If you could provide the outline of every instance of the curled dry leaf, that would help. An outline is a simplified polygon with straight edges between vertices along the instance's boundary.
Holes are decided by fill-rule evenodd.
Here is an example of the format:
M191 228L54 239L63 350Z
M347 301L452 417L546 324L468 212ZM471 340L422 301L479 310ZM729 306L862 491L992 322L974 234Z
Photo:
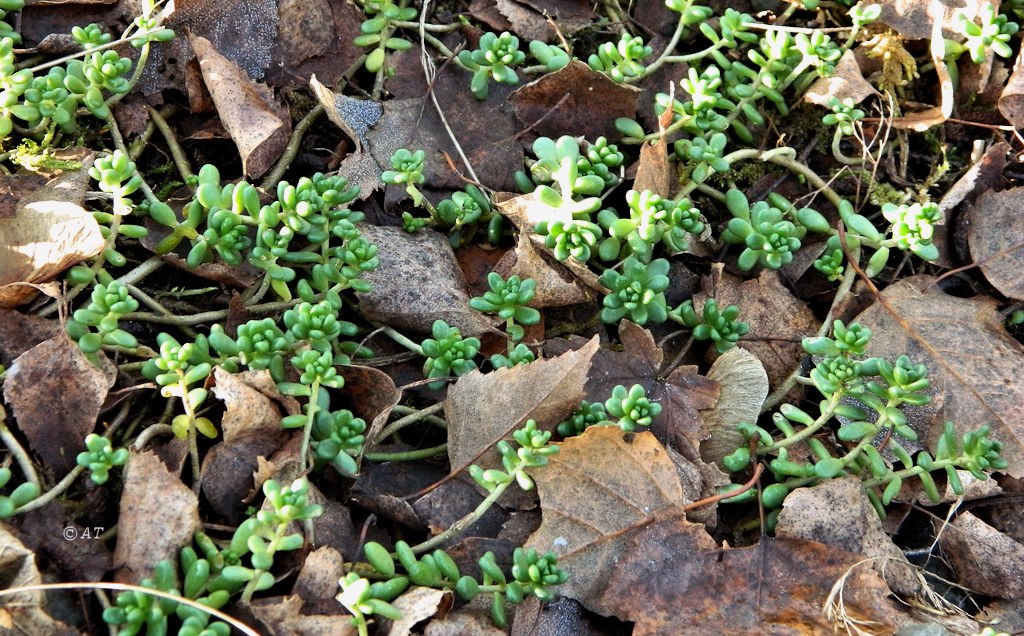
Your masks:
M219 366L214 369L215 384L213 394L225 404L226 411L221 421L221 426L226 443L248 434L272 434L281 431L280 422L283 416L282 409L288 414L299 413L299 403L294 398L281 395L268 371L249 371L231 374Z
M1024 186L996 192L990 189L979 197L970 211L970 223L968 227L968 238L971 254L989 282L1005 296L1018 300L1024 300L1024 278L1020 275L1024 266L1024 220L1019 213L1024 202Z
M963 512L948 527L936 528L943 554L957 575L960 584L978 593L999 598L1019 600L1024 597L1024 588L1019 583L1024 580L1024 545L1012 539L968 512Z
M668 523L681 532L688 533L701 549L715 549L717 545L701 526L684 520L682 507L687 503L675 464L661 444L651 433L625 433L616 427L596 426L587 429L583 435L569 438L561 444L561 451L550 458L548 465L532 471L540 495L543 514L542 525L530 538L526 545L542 552L553 551L558 557L560 566L570 577L559 589L560 594L577 600L594 612L623 617L624 610L606 596L606 587L614 571L621 567L619 559L634 541L643 543L653 521L673 517Z
M540 247L530 238L527 232L520 232L517 237L515 249L507 252L493 269L507 279L510 275L517 275L522 279L531 278L536 282L535 297L529 305L536 308L561 307L593 300L595 294L591 288L585 287L549 254L542 252Z
M410 636L415 625L438 614L443 615L450 609L454 601L454 594L449 590L441 590L424 587L415 586L405 592L391 604L402 613L402 618L391 622L386 634L390 636Z
M357 417L361 417L367 423L368 429L365 437L372 442L375 436L385 425L392 410L401 399L401 393L390 376L376 368L356 365L341 367L341 373L345 380L343 394L350 408Z
M1024 61L1024 50L1018 53L1018 57L1013 73L1009 78L998 100L998 108L1001 114L1017 129L1024 127Z
M946 421L953 421L959 436L984 424L991 425L991 437L1003 444L1003 456L1009 463L1006 473L1018 478L1024 475L1024 425L1019 417L1024 408L1024 387L1019 380L1019 371L1024 365L1024 351L1019 343L1007 334L993 300L987 299L967 299L947 295L931 284L932 277L915 276L891 285L882 294L880 299L857 317L856 321L871 329L873 334L867 350L868 355L892 357L894 352L904 352L914 363L927 365L934 401L941 405L929 426L917 431L926 447L932 448Z
M100 353L103 368L96 368L87 360L76 344L64 335L58 335L37 345L17 358L12 365L4 383L4 397L11 404L18 428L26 437L32 450L39 455L46 467L58 474L66 473L76 465L75 458L78 452L85 450L84 438L94 430L101 407L116 379L117 369Z
M132 452L124 473L124 488L120 502L117 542L114 555L114 566L119 568L116 577L117 581L137 584L151 574L156 563L164 559L177 560L179 549L192 542L193 535L201 528L198 509L198 497L151 452Z
M352 98L341 93L337 93L325 86L312 75L309 84L329 119L346 133L355 143L357 153L361 153L367 141L367 132L377 124L383 113L383 108L380 103L369 100Z
M540 428L550 430L579 406L591 362L599 346L596 336L578 351L571 351L559 356L509 368L498 369L488 374L475 370L463 376L449 390L445 405L445 416L448 422L448 453L453 474L477 462L482 454L529 419L536 420ZM497 465L496 452L492 462Z
M720 387L719 400L712 408L701 412L708 437L700 442L700 456L705 461L720 464L722 458L745 444L746 440L736 426L741 422L756 422L769 389L768 378L763 366L754 355L742 348L734 347L723 354L713 363L707 375L708 379L718 382Z
M878 559L874 566L894 591L904 596L914 596L920 591L923 580L883 528L881 520L864 492L859 478L852 477L830 480L812 488L798 488L785 499L776 529L776 537L814 541Z
M542 221L569 221L572 217L561 210L557 210L540 202L534 194L524 194L496 202L501 214L510 220L520 231L520 235L526 235L534 244L536 250L545 254L549 259L558 264L551 266L567 270L574 280L586 288L602 293L608 293L608 289L601 284L598 276L584 264L572 258L559 262L555 260L552 250L545 246L544 238L534 232L535 225Z
M398 228L364 224L360 228L366 239L377 247L380 264L375 271L365 273L363 278L372 285L372 291L358 294L361 312L369 319L385 323L399 329L407 329L420 333L430 333L434 322L441 319L460 330L463 336L478 336L490 327L490 323L470 307L466 283L447 238L431 230L423 230L411 235Z
M245 174L251 177L257 177L265 173L281 155L289 139L291 118L288 114L275 104L272 91L264 85L254 84L240 67L217 51L209 40L192 34L189 39L198 59L205 83L213 99L222 123L234 141L240 153Z
M9 308L22 304L36 295L37 289L19 283L39 283L50 279L74 264L99 254L105 245L98 223L82 206L89 179L87 171L89 162L85 162L80 170L62 174L41 187L36 184L34 176L5 176L0 179L5 188L15 192L21 198L14 205L14 215L0 214L0 307Z

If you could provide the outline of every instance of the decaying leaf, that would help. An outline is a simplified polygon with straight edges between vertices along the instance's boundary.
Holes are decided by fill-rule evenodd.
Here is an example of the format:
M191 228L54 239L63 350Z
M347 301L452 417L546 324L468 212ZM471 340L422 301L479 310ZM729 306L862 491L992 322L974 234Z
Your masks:
M675 515L668 524L689 536L699 550L713 550L718 546L701 526L684 520L681 508L687 501L674 464L663 446L649 433L625 433L616 427L589 427L583 435L567 439L546 466L531 473L536 480L543 513L543 523L526 544L542 552L552 551L558 556L559 566L569 574L568 581L559 588L560 594L577 600L590 609L602 614L623 616L606 594L606 587L615 570L622 566L618 561L634 540L643 543L653 521Z
M507 104L507 97L512 88L504 84L492 84L488 100L477 100L468 89L469 78L467 72L454 65L439 73L430 87L426 86L419 55L406 54L398 56L396 75L390 82L399 98L384 102L384 114L379 122L368 134L370 150L382 169L391 169L390 158L398 148L423 149L427 155L424 163L425 187L430 188L458 190L466 185L461 175L470 175L450 137L455 136L478 179L492 188L508 191L514 188L514 172L523 168L523 149L516 137L519 128ZM452 132L448 131L437 112L437 108L427 94L435 92ZM397 193L405 193L403 188L390 188Z
M837 64L834 71L827 77L820 78L813 83L804 94L803 100L829 109L832 97L839 100L851 99L856 104L873 95L878 94L874 87L864 78L853 50L847 50Z
M1024 588L1018 583L1024 579L1024 545L1012 539L968 512L963 512L948 526L936 529L943 554L957 575L960 584L978 593L999 598L1019 600L1024 597Z
M719 306L737 305L741 310L739 318L750 326L749 334L739 341L738 345L755 355L762 362L772 386L776 386L784 380L800 362L804 355L801 343L802 338L817 331L820 323L806 303L795 297L781 281L778 272L765 268L756 279L744 280L730 274L713 275L705 279L700 293L695 295L694 305L699 314L706 298L715 298Z
M340 128L355 142L357 153L362 152L364 146L367 142L367 132L377 124L383 113L383 108L380 103L368 100L353 98L343 94L337 93L325 86L313 75L310 79L309 84L320 103L324 108L328 118Z
M32 450L39 455L48 469L62 475L74 467L76 455L85 449L84 438L94 430L101 407L116 378L116 368L102 355L103 369L92 365L74 342L64 335L58 335L34 347L17 358L9 370L4 386L4 398L11 404L18 428L26 437Z
M617 561L603 598L620 618L635 621L634 636L672 636L683 633L698 636L745 636L749 634L797 635L841 633L846 625L863 627L873 634L894 634L905 621L882 578L864 563L864 556L809 541L763 537L755 546L738 549L704 548L705 541L694 541L694 530L673 528L666 523L637 538ZM834 587L839 585L843 608L835 620L828 619L825 603Z
M258 177L265 173L281 155L289 139L291 118L274 103L272 91L264 85L254 84L239 66L224 56L205 38L194 35L189 38L201 68L205 83L210 92L222 123L237 146L242 159L244 172L251 177Z
M971 210L971 221L968 227L968 237L971 254L985 275L986 279L1004 295L1019 300L1024 299L1024 278L1020 275L1024 265L1024 220L1019 212L1024 204L1024 188L1017 187L998 192L991 190L984 192L977 200Z
M198 497L151 452L133 452L124 470L124 488L120 502L117 542L114 555L114 564L118 569L116 577L118 581L137 584L144 578L150 576L156 563L164 559L177 560L179 549L193 541L193 535L201 528L198 507Z
M402 618L391 622L386 636L409 636L412 632L413 627L418 623L439 614L443 615L450 609L454 600L454 594L449 590L441 590L425 587L413 586L391 604L402 613Z
M0 633L9 634L75 634L79 632L50 616L42 609L47 603L47 598L43 591L20 591L0 598ZM0 524L0 580L5 590L45 583L37 567L35 554L24 545L10 530L6 524Z
M0 364L7 366L15 359L23 353L42 342L58 335L63 331L58 321L46 319L30 314L23 314L16 311L0 308Z
M681 366L671 370L666 376L661 368L664 361L664 351L658 348L650 331L626 319L619 323L619 338L623 345L621 351L603 347L594 357L593 368L585 387L586 401L603 403L611 394L615 386L622 385L628 388L635 384L643 386L649 399L662 405L662 411L654 420L651 430L665 443L683 454L687 459L694 460L698 457L697 449L707 433L699 412L713 407L719 398L720 390L718 383L698 375L694 366ZM546 350L557 353L577 345L582 338L573 338L566 341L551 341L546 346Z
M927 448L932 448L945 420L954 422L958 435L985 424L991 425L991 437L1003 443L1003 454L1010 464L1006 471L1016 477L1024 476L1024 425L1019 416L1024 409L1024 386L1017 380L1019 370L1024 364L1024 353L1020 344L1006 333L993 301L988 299L967 299L950 296L930 285L932 278L924 276L915 276L891 285L882 294L885 303L878 301L857 317L857 322L873 330L866 354L890 357L896 352L908 355L914 363L927 365L934 400L942 405L928 428L918 431Z
M377 433L384 427L392 410L401 398L401 392L395 385L391 377L376 368L356 365L342 367L341 373L345 379L343 395L349 408L357 417L361 417L367 424L366 439L372 441Z
M267 636L355 636L358 630L352 623L350 614L343 612L328 614L317 613L311 614L303 613L304 603L298 595L282 596L255 600L248 605L248 609L263 625Z
M399 329L409 329L419 333L430 333L435 320L445 320L449 325L459 328L463 336L478 336L491 326L482 315L469 307L465 280L446 237L430 230L422 230L414 234L405 233L401 228L375 226L364 223L360 228L366 239L378 247L379 268L362 276L372 285L372 292L358 294L362 313L372 320L380 321Z
M571 216L563 210L558 210L542 203L532 194L524 194L505 199L498 199L497 204L499 211L519 229L521 235L526 235L534 244L535 249L547 255L551 260L555 260L552 250L545 245L545 239L534 232L535 225L542 221L569 221ZM603 293L609 292L600 282L598 275L585 265L572 258L558 263L558 267L568 270L574 279L587 288Z
M814 541L855 553L877 558L874 567L894 591L904 596L913 596L919 592L923 580L909 564L902 551L893 542L883 528L881 520L864 492L859 477L848 477L827 481L817 486L796 489L785 499L776 528L776 537Z
M307 555L293 587L293 593L308 601L320 599L333 599L338 591L338 580L344 576L344 559L341 553L333 547L327 546L321 546Z
M632 189L639 192L650 190L659 196L667 198L671 197L673 184L675 180L672 166L669 161L667 149L667 143L664 138L660 138L654 142L645 143L641 146L636 175Z
M449 390L445 405L445 416L448 422L448 453L453 472L458 472L477 460L484 452L524 423L528 419L534 419L541 427L549 430L575 410L583 396L583 386L589 372L591 360L599 347L595 337L578 350L525 365L499 369L487 374L475 370L463 376Z
M517 275L522 279L531 278L536 282L535 295L529 306L537 308L565 306L592 300L595 294L589 287L585 287L562 265L555 260L549 254L545 255L527 232L520 232L517 237L515 250L509 250L493 269L507 279L510 275Z
M592 70L585 62L574 60L562 69L542 76L536 80L516 90L511 100L515 108L517 117L536 134L555 138L568 132L593 140L600 136L618 137L614 124L616 117L635 117L640 90L628 85L615 83L610 77Z
M299 413L299 403L293 398L281 395L268 371L249 371L231 374L219 366L214 369L215 386L212 394L225 403L226 411L221 421L221 427L226 443L248 434L271 434L281 431L280 421L285 415Z
M1003 117L1016 128L1024 127L1024 65L1023 61L1024 51L1018 53L1018 57L1013 73L1009 78L998 100L998 108Z
M734 347L723 354L713 363L707 375L708 379L717 382L720 388L720 398L713 407L701 413L709 437L700 442L700 457L707 462L720 463L722 458L745 444L746 439L736 426L741 422L756 422L769 389L768 378L763 366L754 355L742 348Z
M97 222L82 206L89 181L87 161L81 170L64 173L40 187L35 176L0 176L0 187L12 193L16 200L4 202L4 207L15 210L13 215L0 214L0 307L14 307L35 296L36 289L19 283L36 283L49 280L68 267L100 253L105 244Z
M249 78L261 80L271 61L271 55L278 24L278 4L272 0L176 0L173 10L162 25L182 34L187 33L207 39L214 48L245 71ZM180 36L171 41L154 45L140 85L147 94L171 87L186 91L185 66L193 57L189 38Z
M590 3L582 0L495 0L495 6L500 14L508 19L513 31L528 40L537 39L547 41L556 36L556 26L559 32L569 34L585 26L596 18Z

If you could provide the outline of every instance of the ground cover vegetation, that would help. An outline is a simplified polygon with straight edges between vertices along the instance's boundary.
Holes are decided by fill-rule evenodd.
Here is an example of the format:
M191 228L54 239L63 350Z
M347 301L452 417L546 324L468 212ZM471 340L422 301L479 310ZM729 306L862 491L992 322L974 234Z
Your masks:
M5 193L0 208L1 540L6 552L3 627L36 633L225 635L231 633L435 634L458 633L728 634L817 632L998 634L1024 632L1023 387L1020 383L1024 222L1020 218L1024 78L1014 66L1024 5L863 2L705 3L696 0L414 3L401 1L118 3L99 13L87 3L57 10L0 0L0 133Z

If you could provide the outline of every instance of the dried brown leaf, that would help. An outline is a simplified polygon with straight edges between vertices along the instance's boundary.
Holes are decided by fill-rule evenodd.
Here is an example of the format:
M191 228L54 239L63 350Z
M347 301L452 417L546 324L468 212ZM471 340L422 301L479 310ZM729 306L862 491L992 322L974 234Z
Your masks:
M36 345L61 333L62 329L58 322L30 314L23 314L16 311L5 309L0 309L0 365L9 366L13 360Z
M507 253L493 269L507 279L510 275L518 275L521 279L530 278L536 282L535 296L530 305L535 308L560 307L589 301L593 299L595 293L589 288L584 286L563 266L549 254L545 255L526 231L518 234L515 249Z
M590 3L583 0L496 0L495 5L502 15L508 18L514 32L526 39L548 41L555 37L557 28L563 35L568 35L584 27L596 18Z
M359 6L344 0L281 0L278 4L278 36L274 42L270 66L266 69L265 80L271 86L282 88L297 88L306 85L306 79L315 74L327 85L334 85L365 51L352 42L360 33L359 27L365 17Z
M265 173L281 155L289 140L291 117L274 103L272 90L264 85L251 82L248 75L238 65L222 55L209 40L192 34L190 41L199 63L205 83L210 92L222 123L237 146L242 159L244 173L251 177L258 177Z
M364 224L360 229L367 240L377 246L380 263L376 271L364 273L364 279L372 285L372 292L358 294L361 312L370 319L385 323L399 329L409 329L419 333L430 333L435 320L445 320L449 325L459 328L463 336L477 336L489 328L491 324L469 306L465 280L446 237L431 230L422 230L414 234L405 233L401 228L375 226Z
M100 409L116 377L116 368L103 356L103 369L93 366L84 356L76 344L64 335L59 335L34 347L20 356L11 366L4 384L4 398L11 404L18 428L26 437L32 450L41 457L45 466L56 473L63 474L74 467L77 453L85 450L84 438L94 430Z
M951 525L937 530L943 554L956 574L960 584L978 593L999 598L1018 600L1024 598L1024 586L1019 585L1024 579L1024 545L1012 539L981 520L968 511L958 515Z
M177 560L179 550L193 541L193 535L201 528L198 507L198 497L151 452L132 452L124 473L124 488L120 502L117 541L114 556L114 566L119 568L116 577L117 581L137 584L144 578L150 576L156 563L164 559Z
M971 19L975 19L980 3L965 3L961 0L881 0L877 2L881 7L882 11L879 21L893 28L896 33L909 40L918 39L929 39L932 35L934 23L938 20L944 35L952 39L958 38L956 25L953 20L955 10L964 9Z
M295 399L281 395L268 371L249 371L233 374L218 366L214 370L215 385L213 389L214 396L225 403L226 411L221 421L221 426L225 442L230 442L240 437L253 434L273 434L281 431L280 422L284 415L280 405L287 405L287 414L299 413L299 405Z
M632 189L641 192L645 190L649 190L662 197L671 198L674 172L668 158L667 143L664 138L660 138L652 143L644 143L641 148L635 180Z
M1019 52L1017 60L1014 66L1014 70L1007 82L998 100L998 109L1005 119L1016 128L1024 128L1024 63L1022 63L1024 52Z
M391 411L401 398L401 393L390 376L376 368L357 365L341 367L341 375L345 378L344 397L346 402L355 415L367 422L368 429L365 438L372 441L374 437L386 424Z
M529 419L536 420L540 428L550 430L578 407L583 395L583 387L591 366L591 361L599 346L596 337L578 350L553 358L538 360L531 364L499 369L485 375L477 370L463 376L449 390L445 405L445 416L448 422L448 453L453 473L459 472L478 460L482 454Z
M0 214L0 307L14 307L35 296L37 289L17 283L36 283L48 280L70 266L100 253L105 244L97 222L82 206L89 179L87 171L89 162L85 162L81 170L64 173L42 186L35 185L38 177L6 176L0 178L0 187L11 193L4 206L15 209L14 215Z
M262 79L271 61L271 55L278 24L278 8L275 0L176 0L173 10L163 24L181 34L187 33L208 40L214 48L245 71L248 77L257 80ZM185 66L194 57L189 38L180 36L171 41L154 45L140 83L142 90L147 93L154 93L166 88L178 88L187 94L185 80Z
M998 192L989 189L979 197L972 208L968 230L968 238L971 254L989 282L1005 296L1019 300L1024 299L1024 278L1020 275L1024 267L1024 220L1019 212L1024 204L1024 188L1018 187Z
M212 511L223 518L227 523L238 524L246 518L247 500L255 490L253 476L259 467L259 459L272 456L288 439L287 432L280 427L280 415L278 415L276 430L262 429L235 433L230 441L217 442L203 457L201 469L202 489L204 496Z
M396 75L389 83L402 98L390 100L384 103L384 114L378 124L368 134L370 150L382 169L391 170L390 157L398 148L423 149L427 154L424 164L425 188L458 190L466 186L462 175L469 176L469 170L463 163L450 136L455 136L480 182L498 190L511 190L515 187L514 174L523 167L523 149L516 136L520 129L507 103L511 87L504 84L492 84L488 100L477 100L469 89L470 74L453 64L438 74L430 87L426 87L419 55L405 54L396 58ZM446 129L427 91L434 92L450 126L451 133ZM404 188L393 188L388 191L404 197Z
M845 618L854 621L871 621L864 626L875 634L894 634L905 621L883 580L863 562L863 556L813 542L763 537L757 545L740 549L704 548L706 542L694 540L695 529L663 526L635 539L636 546L622 554L611 576L604 599L622 619L635 621L634 636L672 636L682 633L696 636L797 635L830 634L845 627L829 621L823 608L834 586L840 583Z
M723 354L713 363L707 375L708 379L717 382L720 387L720 397L714 407L701 413L709 437L700 443L700 456L705 461L720 464L722 458L745 444L746 439L736 426L741 422L756 422L769 389L768 378L763 366L754 355L742 348L734 347Z
M847 50L837 64L832 74L827 77L820 78L813 83L804 94L803 100L823 107L830 108L831 97L839 100L852 99L856 104L871 96L879 94L874 88L863 76L855 54L852 50Z
M292 595L255 600L247 606L252 613L265 627L267 636L355 636L358 632L351 619L351 615L342 610L335 614L303 614L304 602L298 595Z
M566 215L565 211L555 209L542 203L532 194L524 194L497 201L498 210L520 230L520 235L527 235L534 244L534 248L547 256L549 260L558 263L558 267L567 270L574 280L586 288L603 293L609 292L600 282L598 276L584 264L573 258L560 262L554 259L553 251L545 245L545 239L534 232L535 225L541 221L570 220L571 215Z
M569 131L573 134L593 140L600 136L615 138L619 136L614 126L615 118L635 116L640 90L634 87L616 83L606 75L594 71L584 62L575 59L562 69L548 74L516 90L511 99L517 116L523 124L537 134L542 136L557 137Z
M649 433L625 433L616 427L590 427L583 435L569 438L561 444L560 452L550 457L548 465L531 472L537 483L543 514L543 523L526 544L542 552L552 551L558 556L559 566L569 574L568 581L559 588L560 594L577 600L590 609L605 615L622 615L604 592L615 570L622 566L619 561L634 539L643 542L653 521L675 515L668 523L684 532L692 528L691 536L701 550L709 550L718 547L703 528L682 518L682 506L688 503L674 463L662 445Z
M902 552L893 542L883 528L881 520L864 492L858 477L829 480L815 487L796 489L785 499L776 530L776 537L814 541L855 553L880 559L873 565L894 591L905 596L914 596L920 591L921 579Z
M708 434L698 411L713 408L719 397L719 384L699 375L694 366L680 366L665 375L661 367L664 361L664 351L658 348L650 331L626 319L619 323L619 335L623 349L602 348L594 357L591 374L585 386L586 401L603 403L611 394L615 386L622 385L628 388L634 384L644 386L648 398L662 405L662 410L650 429L666 444L673 447L688 459L696 460L699 443ZM547 351L559 353L580 340L575 338L568 341L551 341L546 346Z
M338 580L345 575L343 554L331 546L321 546L307 555L293 587L292 593L308 601L320 599L334 599L338 591Z
M79 634L78 630L73 629L48 615L42 608L49 602L52 608L54 604L53 596L49 598L41 591L19 591L3 597L0 601L0 634L45 634L57 636L67 636ZM35 554L19 541L6 524L0 524L0 577L6 590L24 586L38 585L45 582L36 565Z
M320 103L324 108L329 119L346 133L355 142L357 154L363 151L363 146L367 143L367 132L377 124L383 113L383 108L380 103L369 100L353 98L343 94L335 92L324 85L313 75L310 79L309 84Z
M705 299L713 297L721 308L736 304L741 310L739 318L750 326L750 333L740 340L738 345L755 355L762 362L772 386L776 386L784 380L800 362L804 355L801 343L802 338L819 330L820 322L804 301L797 299L781 281L778 272L765 268L756 279L744 280L729 274L724 274L716 280L706 279L701 293L695 296L694 305L699 315Z
M1016 477L1024 476L1024 425L1019 416L1024 409L1024 386L1018 380L1019 370L1024 364L1024 353L1020 344L1006 333L994 301L984 298L967 299L950 296L930 285L932 278L924 276L915 276L891 285L882 294L881 299L858 316L856 321L872 329L873 334L867 350L868 355L892 357L896 354L907 354L915 364L927 364L933 399L942 405L928 426L918 432L927 447L932 448L945 420L954 422L958 435L988 423L992 428L992 437L1003 444L1003 454L1010 464L1006 471Z
M391 604L402 613L402 618L391 622L386 634L390 636L409 636L416 624L439 614L444 615L451 607L454 601L454 594L449 590L442 590L413 586Z

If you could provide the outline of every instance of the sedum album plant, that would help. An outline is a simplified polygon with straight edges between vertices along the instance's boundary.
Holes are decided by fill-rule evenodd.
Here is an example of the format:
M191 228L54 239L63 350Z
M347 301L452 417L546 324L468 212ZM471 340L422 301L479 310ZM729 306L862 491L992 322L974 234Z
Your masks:
M953 423L947 421L934 449L913 456L906 446L918 441L918 432L910 423L905 407L930 404L928 369L904 355L892 360L879 357L863 357L872 332L856 323L848 326L836 319L832 337L807 338L803 342L804 350L817 360L806 381L821 393L823 398L816 412L808 412L792 404L783 404L771 418L778 435L754 423L740 423L739 429L750 443L727 455L721 462L730 472L744 471L752 461L764 462L776 481L762 490L761 501L769 511L769 525L773 525L785 496L797 488L848 475L860 476L866 494L880 515L885 516L885 506L898 497L906 480L916 480L935 503L942 500L932 473L943 472L950 487L958 495L964 492L958 471L967 471L979 479L985 479L988 471L1003 469L1009 464L1000 456L1002 445L991 437L988 425L958 436ZM758 496L752 489L729 501L742 501ZM820 434L837 425L835 440Z

